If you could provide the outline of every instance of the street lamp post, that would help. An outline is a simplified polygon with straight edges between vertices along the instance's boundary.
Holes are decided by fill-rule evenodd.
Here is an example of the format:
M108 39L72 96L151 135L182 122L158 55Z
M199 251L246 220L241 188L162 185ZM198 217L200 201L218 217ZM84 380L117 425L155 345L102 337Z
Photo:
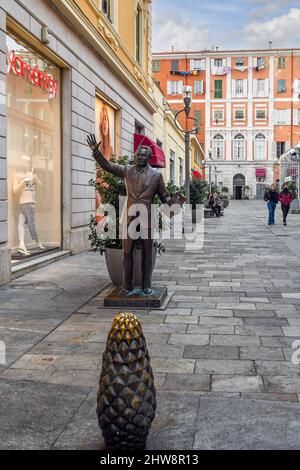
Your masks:
M184 133L185 137L185 195L187 200L187 204L190 204L190 138L191 134L197 134L199 131L199 124L198 120L194 118L189 116L190 115L192 99L192 86L185 86L183 89L183 97L184 108L176 113L174 120L176 126L179 131ZM184 112L186 116L186 121L193 120L194 126L189 132L188 125L186 131L179 125L178 120L178 115Z

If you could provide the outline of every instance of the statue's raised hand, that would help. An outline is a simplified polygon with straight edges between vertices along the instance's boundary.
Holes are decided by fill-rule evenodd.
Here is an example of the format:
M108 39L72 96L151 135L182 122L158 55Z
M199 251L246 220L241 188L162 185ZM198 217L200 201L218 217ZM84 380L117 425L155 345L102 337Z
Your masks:
M87 137L87 142L89 146L92 150L93 152L97 150L99 147L101 143L101 140L98 144L97 142L94 134L89 134Z

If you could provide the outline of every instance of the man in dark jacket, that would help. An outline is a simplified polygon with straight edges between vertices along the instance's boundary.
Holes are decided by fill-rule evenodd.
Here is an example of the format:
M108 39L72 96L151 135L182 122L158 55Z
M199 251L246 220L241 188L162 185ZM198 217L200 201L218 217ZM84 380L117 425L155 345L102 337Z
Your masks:
M291 202L293 201L293 196L291 192L289 191L288 186L287 184L283 184L282 190L279 195L279 200L281 203L281 208L283 215L283 223L285 227L286 225L286 219L289 212Z
M268 208L269 214L268 221L268 225L274 225L275 221L275 212L278 201L278 191L277 193L275 184L272 184L269 191L265 193L264 200L268 202L267 206Z

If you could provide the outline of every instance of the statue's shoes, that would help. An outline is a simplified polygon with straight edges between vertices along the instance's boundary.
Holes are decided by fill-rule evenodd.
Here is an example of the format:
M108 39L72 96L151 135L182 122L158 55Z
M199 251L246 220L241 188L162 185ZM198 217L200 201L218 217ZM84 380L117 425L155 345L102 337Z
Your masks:
M153 294L153 290L150 288L144 288L143 291L144 294L147 295L151 295Z
M28 256L29 254L30 256L30 252L25 249L21 248L19 248L18 251L20 254Z

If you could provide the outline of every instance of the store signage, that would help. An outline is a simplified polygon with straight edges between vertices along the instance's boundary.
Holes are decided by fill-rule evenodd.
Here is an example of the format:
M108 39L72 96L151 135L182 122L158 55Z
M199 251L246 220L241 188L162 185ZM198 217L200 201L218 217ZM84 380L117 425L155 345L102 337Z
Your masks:
M11 51L7 47L7 60L8 64L7 73L8 74L12 73L25 79L31 83L32 85L36 86L49 93L50 98L55 98L58 91L59 81L54 79L53 76L46 74L38 69L37 67L33 67L17 55L15 51Z

